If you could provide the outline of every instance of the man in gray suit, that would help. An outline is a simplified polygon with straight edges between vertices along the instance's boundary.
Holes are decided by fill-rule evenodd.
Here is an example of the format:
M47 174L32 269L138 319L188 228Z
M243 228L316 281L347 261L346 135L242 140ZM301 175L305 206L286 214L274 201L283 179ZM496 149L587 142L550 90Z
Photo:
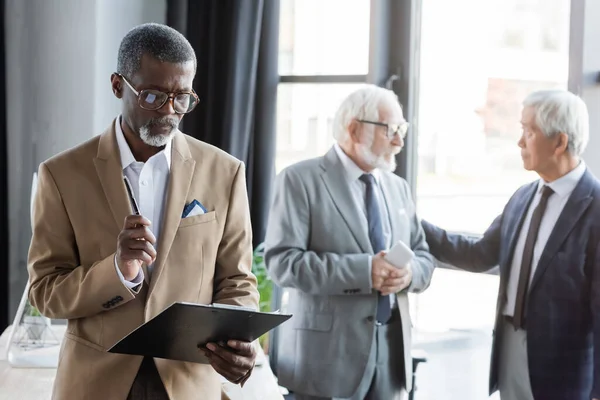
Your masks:
M395 156L402 148L408 125L394 92L368 84L344 99L335 117L333 131L337 143L325 156L295 164L278 174L267 231L265 259L272 279L279 285L289 289L289 311L294 315L292 321L281 326L277 370L280 383L292 390L298 400L340 398L382 400L402 399L404 390L410 390L412 369L411 348L411 325L407 292L423 291L429 284L434 267L407 183L395 174ZM384 259L385 250L401 240L416 253L410 264L393 266Z

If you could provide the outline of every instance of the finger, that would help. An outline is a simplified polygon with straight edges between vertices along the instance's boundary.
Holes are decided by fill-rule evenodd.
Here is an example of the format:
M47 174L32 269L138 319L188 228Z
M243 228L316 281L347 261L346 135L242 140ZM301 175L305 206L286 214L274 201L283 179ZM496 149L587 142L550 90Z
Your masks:
M383 283L382 288L384 290L390 288L398 287L398 286L402 285L405 280L403 279L405 278L390 278Z
M381 270L377 272L377 277L384 280L385 279L389 276L389 272L384 270Z
M153 263L154 259L147 253L143 250L134 250L128 249L120 253L119 258L124 261L139 260L147 264L148 265Z
M226 345L235 350L238 354L242 355L251 356L255 356L256 350L255 352L255 348L251 342L247 342L235 340L229 340Z
M245 376L246 372L240 369L227 364L224 360L213 354L208 357L211 365L215 371L224 377L232 383L236 383Z
M206 347L207 353L205 353L211 362L211 365L220 367L218 368L230 375L233 380L243 377L252 367L255 364L241 356L237 356L225 348L208 343Z
M396 293L400 291L405 287L403 283L398 284L400 285L392 286L383 286L381 290L381 294L385 296Z
M401 279L399 284L392 286L386 286L382 287L382 294L386 294L385 295L389 294L396 293L403 290L404 289L409 286L410 282L410 281L404 278L402 279Z
M156 243L156 238L150 229L146 226L139 226L134 228L123 230L123 236L132 239L142 239L154 244Z
M379 290L384 281L384 279L381 279L376 277L373 281L372 285L374 289Z
M235 353L232 349L227 346L218 346L213 343L208 343L206 347L214 354L224 360L228 363L242 368L250 368L253 364L253 360L251 357L240 354Z
M146 252L152 259L156 258L157 253L155 247L149 242L144 240L140 240L130 239L125 244L126 249L135 250L142 250Z
M130 229L134 228L138 225L149 226L151 225L151 221L144 217L140 215L130 215L125 218L124 225L123 229Z
M409 271L405 268L397 268L390 274L390 278L402 278L408 275Z

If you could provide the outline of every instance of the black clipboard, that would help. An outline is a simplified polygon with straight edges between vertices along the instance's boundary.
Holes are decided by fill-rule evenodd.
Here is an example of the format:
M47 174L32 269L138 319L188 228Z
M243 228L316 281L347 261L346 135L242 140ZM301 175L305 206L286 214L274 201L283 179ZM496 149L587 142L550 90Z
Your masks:
M152 357L208 364L209 361L198 347L210 342L233 340L253 341L290 318L292 314L281 314L277 312L268 313L255 311L244 307L215 304L208 305L180 302L176 302L164 310L155 317L137 328L111 347L107 352L148 356Z

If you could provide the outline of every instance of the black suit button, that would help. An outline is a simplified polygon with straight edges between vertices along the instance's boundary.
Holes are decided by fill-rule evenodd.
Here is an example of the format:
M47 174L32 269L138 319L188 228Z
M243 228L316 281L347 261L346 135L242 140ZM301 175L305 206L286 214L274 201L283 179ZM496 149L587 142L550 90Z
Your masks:
M101 306L103 306L103 308L107 309L111 306L107 303L105 303Z
M117 295L116 300L120 302L121 301L124 299L120 296L118 296Z
M372 316L368 316L367 319L368 322L370 322L374 321L374 317Z

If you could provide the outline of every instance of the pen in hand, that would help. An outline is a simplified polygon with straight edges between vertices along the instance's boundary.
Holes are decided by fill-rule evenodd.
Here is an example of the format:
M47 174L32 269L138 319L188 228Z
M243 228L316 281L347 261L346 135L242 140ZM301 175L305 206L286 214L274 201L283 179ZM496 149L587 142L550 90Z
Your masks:
M130 199L130 203L133 209L134 215L130 215L126 217L123 228L120 233L117 242L116 260L119 268L125 279L129 281L133 280L138 274L143 263L150 265L155 261L157 253L154 246L156 242L156 238L149 228L151 224L149 220L141 215L139 206L133 194L132 187L128 179L124 175L123 179Z
M133 209L135 215L140 215L140 212L139 207L135 198L133 194L133 192L131 184L127 177L128 176L123 176L124 181L129 197L130 198Z

